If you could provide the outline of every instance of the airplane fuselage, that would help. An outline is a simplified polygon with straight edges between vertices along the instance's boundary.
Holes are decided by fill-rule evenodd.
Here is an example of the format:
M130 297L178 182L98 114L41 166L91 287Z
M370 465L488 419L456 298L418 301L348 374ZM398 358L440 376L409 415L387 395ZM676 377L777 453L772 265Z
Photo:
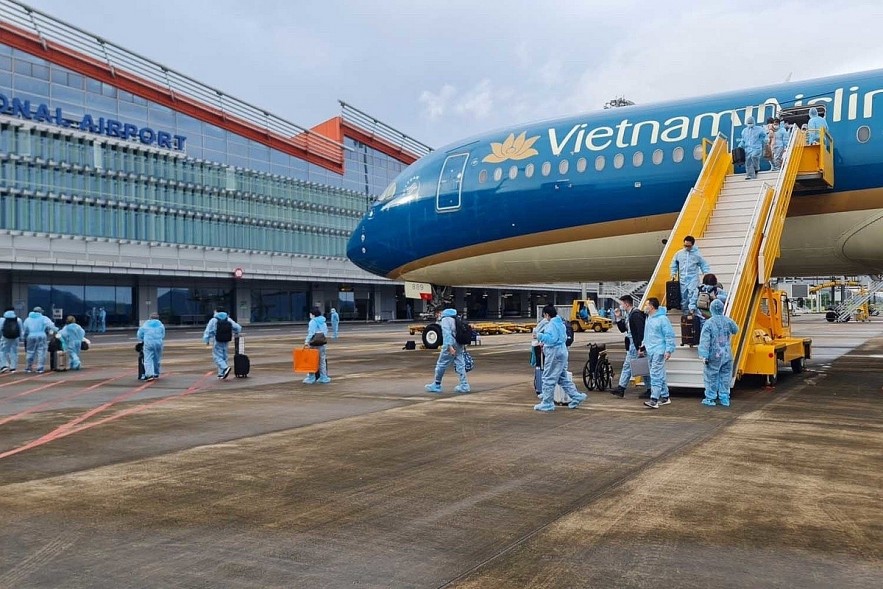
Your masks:
M761 122L786 107L823 104L835 147L835 189L794 194L775 271L776 275L859 274L883 272L883 138L880 134L883 105L883 70L647 106L635 106L528 124L475 137L431 153L408 167L373 205L353 235L348 246L349 259L368 271L394 278L453 285L470 284L645 279L652 273L663 244L702 166L702 139L722 134L738 138L748 114Z

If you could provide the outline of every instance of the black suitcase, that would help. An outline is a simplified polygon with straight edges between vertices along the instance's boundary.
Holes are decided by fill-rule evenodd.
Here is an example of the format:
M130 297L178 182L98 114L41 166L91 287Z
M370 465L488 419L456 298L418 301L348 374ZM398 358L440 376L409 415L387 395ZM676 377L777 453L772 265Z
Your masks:
M745 149L741 147L737 147L732 150L733 165L740 165L744 164L746 160L746 156Z
M665 305L667 309L676 309L680 310L682 307L680 283L679 280L666 281L666 301Z
M139 342L135 347L135 349L138 353L138 380L146 380L146 375L144 361L143 343Z
M694 346L699 344L700 334L700 320L698 316L694 314L690 314L688 315L683 315L681 319L681 345L685 345Z
M250 358L244 353L245 347L244 338L236 337L234 341L233 371L236 378L245 378L249 375L250 369Z
M540 346L535 346L534 349L536 363L534 375L534 390L537 395L542 395L542 380L544 363L543 352L543 348Z

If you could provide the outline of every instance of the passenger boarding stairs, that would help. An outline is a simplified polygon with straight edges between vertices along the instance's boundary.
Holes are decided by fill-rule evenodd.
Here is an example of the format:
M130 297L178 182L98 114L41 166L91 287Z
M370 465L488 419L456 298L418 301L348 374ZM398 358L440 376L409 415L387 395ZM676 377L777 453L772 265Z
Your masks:
M665 307L665 282L671 279L670 266L675 254L683 247L684 236L691 235L696 238L696 245L727 294L724 313L735 321L740 329L740 336L733 337L734 365L738 364L744 334L752 325L761 287L769 280L773 261L778 255L781 232L796 177L805 134L798 131L787 147L782 171L759 173L757 179L747 180L744 173L734 173L726 138L719 136L712 145L702 170L682 209L646 290L643 305L648 297L657 297ZM703 362L698 356L698 347L682 346L680 322L682 310L670 309L667 314L676 334L676 350L666 365L667 383L669 387L703 388Z
M865 288L861 289L855 294L839 304L833 310L837 321L841 322L849 320L861 307L868 303L871 298L877 292L883 291L883 276L871 276L872 282Z

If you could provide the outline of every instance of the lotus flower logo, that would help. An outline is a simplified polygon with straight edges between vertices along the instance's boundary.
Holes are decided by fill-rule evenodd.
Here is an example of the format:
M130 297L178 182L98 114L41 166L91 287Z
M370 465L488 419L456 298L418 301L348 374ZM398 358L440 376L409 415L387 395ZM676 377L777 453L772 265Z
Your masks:
M491 147L492 153L481 160L486 163L500 163L509 160L522 160L539 154L532 146L540 136L536 136L526 139L526 130L517 137L512 133L501 143L491 143Z

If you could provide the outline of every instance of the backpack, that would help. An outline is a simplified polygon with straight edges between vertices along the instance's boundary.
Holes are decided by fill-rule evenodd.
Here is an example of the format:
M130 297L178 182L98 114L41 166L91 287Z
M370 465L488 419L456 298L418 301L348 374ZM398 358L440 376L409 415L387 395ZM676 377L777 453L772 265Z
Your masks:
M224 343L232 341L233 330L231 322L227 319L218 319L216 326L215 340L220 343Z
M9 339L16 339L20 337L21 333L19 323L17 318L9 319L11 318L6 318L3 325L2 332L3 337Z
M713 301L716 297L717 288L715 287L706 288L705 286L699 286L699 293L697 299L697 308L703 310L709 310L711 301Z
M471 343L472 339L472 330L466 322L458 316L454 316L455 326L454 334L455 340L459 345L467 345Z
M565 346L570 347L574 340L574 331L572 326L570 322L564 322L565 326L566 334Z

